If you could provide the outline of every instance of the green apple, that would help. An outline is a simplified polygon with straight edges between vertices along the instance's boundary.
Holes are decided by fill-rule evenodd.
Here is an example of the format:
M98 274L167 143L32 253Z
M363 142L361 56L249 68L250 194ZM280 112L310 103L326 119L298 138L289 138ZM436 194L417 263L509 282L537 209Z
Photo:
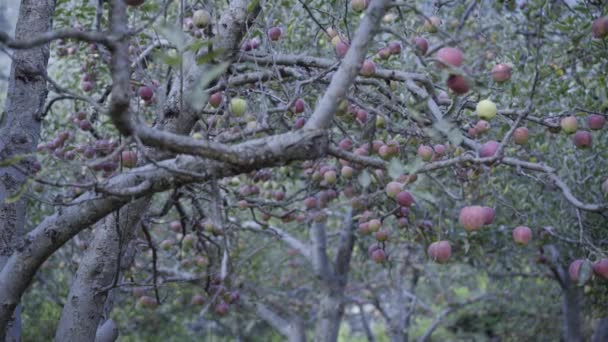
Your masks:
M233 98L230 103L230 111L236 116L242 116L246 111L247 107L247 103L244 99L240 98Z
M476 107L476 111L479 117L485 120L490 120L496 116L497 111L497 107L495 103L490 100L486 99L479 102L478 103Z

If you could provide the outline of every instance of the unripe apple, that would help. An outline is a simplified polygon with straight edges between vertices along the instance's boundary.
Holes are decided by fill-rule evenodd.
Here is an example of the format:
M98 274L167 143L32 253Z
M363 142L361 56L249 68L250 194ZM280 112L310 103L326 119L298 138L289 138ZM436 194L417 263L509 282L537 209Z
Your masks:
M351 2L350 4L352 9L356 12L361 12L365 10L367 8L369 0L351 0Z
M593 263L592 268L596 276L597 276L604 279L608 279L608 260L607 258L603 258Z
M439 31L438 30L441 24L441 19L436 16L432 16L424 20L423 29L431 33L435 33Z
M393 41L389 43L388 48L391 53L391 54L396 55L400 54L402 49L401 43L398 41Z
M203 305L205 302L205 297L199 294L195 294L192 298L190 303L192 304L190 305Z
M592 29L593 37L596 38L603 38L607 36L608 36L608 17L602 17L595 20L592 25Z
M427 250L427 253L432 260L438 263L443 263L447 262L450 258L452 253L451 245L450 245L449 241L444 240L440 241L437 241L430 244Z
M519 127L514 131L513 135L514 143L518 145L523 145L527 143L528 137L528 129L525 127Z
M480 120L476 123L475 128L475 129L478 134L482 134L490 130L490 123L485 120Z
M496 213L495 209L490 207L483 207L484 212L484 225L488 225L493 223L494 219L495 219Z
M384 116L380 115L377 115L376 118L376 127L379 128L384 128L385 126L385 120Z
M349 44L341 40L336 44L335 49L336 53L339 58L343 58L347 53L349 48Z
M230 103L230 111L236 116L241 116L246 112L247 108L247 103L244 99L240 98L233 98Z
M409 207L415 202L413 196L407 191L400 191L395 197L395 199L399 205L406 207Z
M470 88L466 78L461 75L450 75L447 80L447 86L455 93L460 95L464 94L468 92Z
M381 228L382 224L380 220L376 219L371 219L371 220L367 222L369 231L372 232L377 232Z
M121 155L123 166L128 168L132 168L136 166L137 164L138 159L137 154L135 151L122 151Z
M517 243L522 245L526 245L531 241L532 237L532 232L530 228L526 226L519 226L514 229L512 233L513 237L513 240Z
M588 127L592 130L598 130L602 129L605 124L606 120L604 116L602 115L596 114L592 114L587 117L587 119Z
M331 170L324 173L324 179L326 183L330 185L334 185L336 183L337 179L337 175L335 171Z
M377 241L382 242L387 241L389 237L389 232L385 230L379 230L374 233L374 236Z
M368 118L369 115L368 115L367 111L364 110L360 108L356 112L356 118L359 123L364 124L367 122Z
M431 160L433 156L434 151L432 150L434 149L427 145L420 145L417 152L419 157L424 161L427 162Z
M142 5L145 1L146 0L124 0L125 4L127 4L129 6L138 6Z
M476 230L480 228L484 225L485 221L485 211L483 207L479 206L469 206L461 209L459 217L459 221L462 226L468 231L472 231Z
M469 127L467 131L468 135L473 138L477 137L478 133L475 128L476 127Z
M169 225L170 230L174 231L172 232L181 233L182 231L182 225L180 221L171 221Z
M281 28L277 27L273 27L268 30L268 36L271 41L276 41L280 39L282 32Z
M580 130L575 133L573 140L576 147L581 149L588 148L592 146L592 136L590 132L586 131L580 131Z
M399 183L400 182L390 181L386 186L385 190L387 195L391 198L396 198L397 194L401 192L403 188L403 184Z
M412 37L412 42L415 46L417 50L422 56L426 55L429 46L428 42L425 38L421 37L414 37L413 39Z
M577 118L574 116L568 116L563 118L562 118L560 122L560 125L563 131L568 134L571 134L576 132L578 127Z
M334 27L328 27L326 30L326 34L328 35L330 39L332 39L337 36L338 36L338 33Z
M183 239L182 241L182 245L186 250L192 247L194 244L196 240L196 237L192 234L186 234Z
M437 58L441 63L441 65L448 66L457 67L461 67L464 57L462 52L460 49L451 47L444 47L437 51Z
M200 10L194 11L192 19L195 26L199 28L203 28L208 26L211 22L211 17L210 13L205 10Z
M500 63L501 64L497 64L492 68L491 73L494 80L499 83L508 81L510 78L512 74L512 68L508 64Z
M481 145L479 152L479 155L481 158L492 157L495 155L498 149L500 144L495 141L491 140Z
M568 271L571 281L578 282L580 273L580 270L585 260L581 259L576 259L578 260L574 260L569 266Z
M370 60L365 60L362 65L361 69L360 70L360 74L364 76L372 76L376 71L376 67L374 62Z
M160 244L160 248L166 251L170 250L174 244L174 241L170 239L165 239L167 240L163 240Z
M294 102L293 108L294 112L294 113L298 114L304 112L306 103L303 99L299 98Z
M476 112L480 118L486 120L490 120L496 116L497 112L497 107L495 103L488 99L487 99L480 101L476 106Z
M379 263L384 263L386 260L386 253L381 249L376 249L371 253L371 257L374 262Z
M222 104L223 100L223 96L222 92L214 92L209 98L209 103L212 107L217 108Z
M349 179L353 177L354 170L352 167L348 166L343 166L341 170L341 176L347 179Z

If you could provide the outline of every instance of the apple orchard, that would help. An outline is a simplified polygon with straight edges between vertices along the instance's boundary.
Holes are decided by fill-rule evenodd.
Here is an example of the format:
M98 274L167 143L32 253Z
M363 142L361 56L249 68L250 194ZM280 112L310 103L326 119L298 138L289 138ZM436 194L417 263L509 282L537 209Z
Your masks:
M114 341L121 340L305 341L608 340L608 133L608 11L605 1L545 1L233 0L225 1L157 0L21 0L15 26L0 32L0 52L10 57L10 74L3 78L7 91L0 99L0 340Z

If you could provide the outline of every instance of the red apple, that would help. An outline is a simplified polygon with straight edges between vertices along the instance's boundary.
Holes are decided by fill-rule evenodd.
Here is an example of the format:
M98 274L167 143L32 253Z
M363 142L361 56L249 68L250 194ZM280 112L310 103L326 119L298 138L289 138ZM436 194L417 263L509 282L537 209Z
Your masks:
M138 157L136 152L134 151L122 151L121 155L122 159L123 166L128 168L132 168L136 166L137 165Z
M485 120L480 120L476 123L475 128L475 129L478 134L482 134L490 130L490 123Z
M573 140L576 147L581 149L588 148L592 146L592 136L590 132L586 131L580 131L580 130L575 133Z
M578 125L576 117L572 116L569 116L562 118L560 122L560 125L562 129L565 133L570 134L575 133L578 127Z
M599 260L594 263L593 262L592 268L596 276L600 277L604 279L608 279L608 258L604 258Z
M373 261L374 261L377 263L382 263L386 261L386 253L381 249L376 249L371 253L371 257Z
M294 103L293 107L294 113L300 113L304 112L306 103L305 102L303 99L298 98Z
M306 119L301 117L295 120L293 128L296 130L301 128L305 125L306 121Z
M224 302L220 302L215 306L214 311L218 316L224 316L228 313L229 309L229 305L228 304Z
M436 144L433 148L436 155L438 156L442 156L446 153L447 149L446 149L445 145L441 144Z
M440 49L437 53L437 58L443 65L447 65L455 67L461 67L464 57L462 51L457 48L449 47L445 47Z
M93 87L93 84L89 81L83 81L85 82L81 82L81 89L86 92L88 92L92 91Z
M398 204L404 207L410 207L415 201L412 195L407 191L401 191L395 196L395 200L396 200Z
M397 41L393 41L389 43L388 48L391 53L391 54L396 55L401 53L402 47L400 42Z
M281 36L282 32L281 28L277 27L273 27L268 30L268 36L271 41L275 41L279 40L280 36Z
M389 235L388 231L384 230L379 230L374 233L374 236L377 241L383 242L388 240L389 236Z
M360 70L360 74L364 76L372 76L376 71L376 67L374 62L370 60L365 60L362 65L361 69Z
M492 224L493 220L494 221L496 214L495 209L490 207L483 207L484 213L484 225L487 225Z
M602 38L608 36L608 17L602 17L595 20L592 25L592 29L593 37L596 38Z
M576 259L578 260L574 260L569 266L568 271L571 281L578 282L581 267L585 260L581 259Z
M525 127L519 127L514 131L513 135L514 143L518 145L523 145L527 143L528 137L528 129Z
M514 229L512 233L513 237L513 240L517 243L522 245L526 245L531 241L532 237L532 232L530 228L526 226L519 226Z
M141 99L145 101L150 101L153 97L154 94L152 89L150 87L146 86L143 86L139 88L138 93Z
M125 4L126 4L130 6L138 6L142 5L145 1L146 0L124 0Z
M307 209L314 209L317 207L318 203L316 198L311 196L312 197L309 197L304 200L304 204Z
M465 78L461 75L450 75L447 80L447 85L454 93L459 94L464 94L468 92L470 88L469 87L468 83Z
M512 72L512 68L508 64L500 63L501 64L496 64L492 69L491 73L494 80L499 83L507 81L510 79Z
M428 42L425 38L419 37L414 37L412 40L412 42L416 47L422 56L424 56L428 50L429 44L428 46Z
M459 222L464 226L465 230L469 231L473 231L481 228L484 224L486 220L486 215L484 207L478 206L469 206L461 209L459 217Z
M223 94L220 92L215 92L217 93L213 93L209 98L209 103L212 107L217 108L222 104L223 100Z
M420 145L418 149L418 155L423 161L427 162L431 160L434 152L432 147L425 145Z
M479 156L482 158L491 157L495 155L498 149L500 144L493 140L491 140L481 145L479 152Z
M602 129L605 124L606 120L604 116L602 115L596 114L592 114L587 117L587 119L588 127L592 130L598 130Z
M389 58L392 54L389 48L387 47L386 47L379 50L378 53L379 58L385 60Z
M430 244L427 250L427 253L432 260L438 263L443 263L447 262L450 258L452 253L451 245L450 245L449 241L443 240L441 241L437 241Z
M340 40L335 47L335 49L336 53L339 58L343 58L346 54L347 53L350 45L342 40Z

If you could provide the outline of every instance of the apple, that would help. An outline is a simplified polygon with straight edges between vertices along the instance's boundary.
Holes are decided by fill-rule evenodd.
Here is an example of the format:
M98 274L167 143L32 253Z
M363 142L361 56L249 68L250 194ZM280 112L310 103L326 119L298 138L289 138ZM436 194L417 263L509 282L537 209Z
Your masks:
M127 4L129 6L138 6L142 5L145 1L146 0L124 0L125 4Z
M389 232L385 230L380 230L374 233L374 235L375 239L380 242L383 242L388 240L389 236Z
M403 188L403 184L398 182L392 181L386 185L385 189L387 196L391 198L396 198L397 194L401 192Z
M305 125L306 121L306 119L301 117L295 120L293 128L296 130L301 128Z
M578 260L575 260L569 265L568 272L571 280L578 283L580 272L581 267L585 260L581 259L576 259Z
M226 303L222 301L215 306L214 311L218 316L224 316L228 313L229 309L229 305Z
M402 47L400 42L398 41L393 41L388 44L388 48L391 53L391 54L396 55L400 54L402 50Z
M382 158L386 160L387 160L393 156L393 154L390 147L387 145L382 145L379 150L378 153L380 156Z
M469 231L473 231L478 229L482 227L486 221L486 216L485 212L484 207L478 206L468 206L461 209L459 217L460 224L464 226L465 230Z
M341 149L349 151L350 150L353 148L353 141L348 138L344 138L339 142L339 146Z
M172 232L181 233L182 231L182 225L180 221L171 221L169 225L170 230L174 231Z
M376 250L377 250L381 249L381 245L377 243L375 243L369 246L367 252L368 250L368 254L371 258L372 253Z
M318 202L316 198L311 196L309 197L308 197L304 200L304 204L307 209L313 209L317 208L318 204Z
M326 29L326 33L330 39L332 39L339 35L338 34L337 30L333 27L329 27Z
M247 107L247 103L244 99L240 98L236 97L238 98L233 98L230 103L230 111L236 116L242 116L246 111Z
M482 134L490 130L490 123L485 120L480 120L476 123L475 128L475 129L478 134Z
M395 200L396 200L398 204L404 207L409 207L415 202L413 196L407 191L401 191L395 196Z
M298 114L304 112L306 103L303 99L299 98L294 102L293 108L294 112L294 113Z
M491 140L481 145L479 152L479 156L482 158L491 157L495 156L496 153L500 145L498 142Z
M449 241L444 240L440 241L437 241L430 244L427 250L427 253L432 260L438 263L443 263L447 262L450 258L452 253L451 245L450 245Z
M134 151L122 151L121 155L123 166L128 168L132 168L136 166L137 165L138 157L136 152Z
M587 117L587 119L588 127L592 130L598 130L602 129L605 124L606 120L604 116L602 115L596 114L592 114Z
M512 74L512 69L510 65L502 63L499 63L494 66L491 71L492 76L495 81L499 83L505 82L509 80Z
M161 242L159 246L160 246L160 248L166 251L170 250L174 244L174 241L170 239L166 239Z
M560 125L563 131L568 134L571 134L576 132L578 127L577 118L573 116L568 116L563 118L562 118L560 122Z
M447 86L455 93L460 95L464 94L468 92L470 88L466 78L461 75L450 75L447 80Z
M592 146L592 136L590 132L586 131L580 131L580 130L575 133L573 140L576 147L581 149L588 148Z
M421 37L414 37L413 39L412 37L412 42L416 47L419 53L423 56L427 53L429 45L427 40L425 38Z
M346 54L347 53L349 48L349 44L341 40L336 44L335 49L336 53L339 58L343 58Z
M139 298L138 303L140 307L150 309L155 309L157 306L158 308L158 303L155 298L148 296L143 296Z
M439 27L441 24L441 19L436 16L432 16L430 17L425 19L423 26L424 27L422 28L431 33L435 33L438 32Z
M496 116L497 112L497 107L495 103L488 99L484 99L486 100L479 101L477 105L476 106L476 112L480 118L486 120L490 120Z
M377 232L381 228L382 224L380 220L376 219L372 219L366 223L370 232Z
M140 98L145 101L150 101L153 97L154 93L152 89L150 87L146 86L143 86L139 88L138 93Z
M223 100L223 94L220 92L214 92L209 98L209 103L212 107L217 108L222 104Z
M337 175L335 171L331 170L326 172L325 172L323 176L326 183L330 185L334 185L336 183L337 179Z
M436 155L440 157L444 155L447 151L447 148L442 144L435 144L433 148Z
M592 268L595 275L604 279L608 279L608 260L607 258L603 258L593 263Z
M199 28L203 28L207 26L211 23L211 17L210 13L205 10L200 10L194 11L192 18L194 25Z
M374 262L379 263L384 263L386 260L386 253L381 249L376 249L371 253L371 257Z
M350 4L352 9L356 12L360 12L364 11L367 7L369 3L369 0L351 0L351 2Z
M464 57L462 52L460 49L451 47L445 47L438 50L437 54L437 58L441 63L440 65L456 67L461 67Z
M512 233L513 237L513 240L517 243L522 245L526 245L531 241L532 237L532 232L530 228L526 226L519 226L514 229Z
M528 137L528 129L525 127L519 127L514 131L513 135L514 143L518 145L523 145L527 143Z
M608 17L602 17L595 20L592 25L592 29L593 37L596 38L603 38L607 36L608 36Z
M192 304L190 305L203 305L205 302L205 297L199 294L197 294L193 296L190 303Z
M368 112L360 108L356 112L356 118L359 123L364 124L366 123L368 119Z
M378 56L379 58L384 60L389 59L392 54L389 48L387 47L383 48L378 51Z
M370 60L365 60L362 65L361 69L360 70L360 74L364 76L372 76L376 71L376 67L374 62Z
M279 40L282 33L282 32L281 28L277 27L273 27L268 30L268 36L271 41L275 41Z
M487 225L492 224L493 220L494 221L496 213L495 209L490 207L483 207L484 213L483 211L484 217L484 225Z
M434 150L433 152L433 148L427 145L420 145L417 152L419 157L424 161L427 162L431 160L433 156Z
M86 92L89 92L93 90L93 86L92 82L88 81L83 81L85 82L81 82L81 89Z
M354 169L352 167L348 166L343 166L341 170L341 176L348 179L352 178L354 173Z

